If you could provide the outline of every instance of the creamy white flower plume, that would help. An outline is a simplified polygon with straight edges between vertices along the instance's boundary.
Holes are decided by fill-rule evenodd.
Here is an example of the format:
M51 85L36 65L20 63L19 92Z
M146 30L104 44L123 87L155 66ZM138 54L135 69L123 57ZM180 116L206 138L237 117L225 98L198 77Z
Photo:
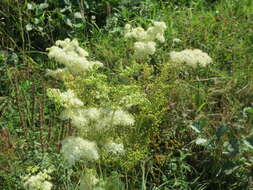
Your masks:
M93 130L106 130L113 126L129 126L133 125L135 121L133 116L127 112L122 110L114 110L116 111L99 108L91 108L83 109L79 108L75 109L65 109L62 113L60 117L63 120L71 119L71 124L82 131L89 131L91 126Z
M180 43L182 40L178 38L174 38L172 41L174 42L172 43Z
M47 69L47 71L46 76L50 76L57 80L61 80L63 81L71 78L71 74L67 68L63 68L65 69L59 69L53 70Z
M138 41L144 42L157 40L161 42L164 42L165 40L163 36L166 29L167 28L165 23L163 22L153 22L153 26L149 27L146 32L142 27L131 28L133 27L129 24L126 24L125 27L125 37L126 39L131 38L133 38L137 40Z
M56 101L66 108L75 108L83 106L83 102L79 99L73 91L69 89L65 92L60 92L60 90L58 89L48 89L47 91L47 95L51 98L55 99Z
M151 41L152 42L135 42L134 45L135 55L139 57L145 57L145 56L154 54L156 49L155 47L156 43Z
M105 146L106 151L115 155L123 155L125 153L124 146L125 145L117 143L110 141L112 142L108 142Z
M133 116L128 113L128 112L121 110L115 110L117 111L112 111L108 114L107 119L108 117L108 121L109 123L112 118L112 124L115 125L129 126L133 125L135 121L134 120Z
M72 74L79 74L84 72L93 67L95 65L102 66L104 65L100 62L96 61L88 61L86 57L88 56L88 52L87 52L79 46L79 44L77 40L71 40L67 38L63 41L60 40L56 41L55 46L51 46L53 47L46 49L50 52L48 54L49 58L53 58L60 63L64 64Z
M85 140L80 137L67 137L62 143L62 147L61 152L63 156L67 161L69 165L74 165L77 160L78 162L81 158L82 159L86 161L94 161L99 159L99 156L97 146L95 142L90 142L92 141Z
M212 58L206 53L201 51L202 50L196 49L193 50L188 49L178 52L174 51L170 52L170 56L172 61L176 63L184 63L194 68L198 66L205 67L212 62Z
M154 54L156 49L155 47L156 45L155 40L157 40L161 42L161 43L165 42L164 33L166 29L167 28L165 23L163 22L153 22L153 26L149 27L146 31L141 27L131 28L133 27L129 24L126 24L125 27L125 36L123 36L127 39L132 38L138 41L134 43L134 48L136 57L141 57L139 58L145 57L145 56Z
M46 170L42 171L44 172L40 172L36 175L35 175L30 176L30 175L24 177L25 182L23 183L24 187L28 190L51 190L52 186L53 186L51 182L50 182L46 180L50 180L52 178L48 175L48 171Z

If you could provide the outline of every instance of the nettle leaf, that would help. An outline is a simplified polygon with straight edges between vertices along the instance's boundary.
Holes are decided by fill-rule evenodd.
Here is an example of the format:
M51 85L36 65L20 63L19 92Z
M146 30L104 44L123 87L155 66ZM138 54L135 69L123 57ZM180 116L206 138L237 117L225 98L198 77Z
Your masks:
M247 137L244 141L244 144L248 146L249 148L253 149L253 136L249 136L251 137Z
M194 122L190 125L188 126L193 129L195 132L200 133L201 133L202 129L200 127L200 123L198 122Z
M228 126L227 125L224 125L220 126L217 130L215 134L218 139L219 140L225 133L228 129Z
M12 54L8 56L7 61L9 63L14 63L14 64L18 63L19 59L16 53L12 53Z

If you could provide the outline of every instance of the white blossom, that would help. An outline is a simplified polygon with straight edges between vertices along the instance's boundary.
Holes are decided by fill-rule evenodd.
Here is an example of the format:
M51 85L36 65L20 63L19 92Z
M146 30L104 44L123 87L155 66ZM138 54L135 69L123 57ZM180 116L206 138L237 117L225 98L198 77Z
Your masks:
M125 36L123 36L127 39L135 39L136 41L134 44L134 48L136 57L141 57L139 58L145 57L145 56L154 54L156 49L155 47L156 45L155 40L157 40L161 42L161 43L165 42L164 33L166 29L167 28L165 23L163 22L153 22L153 26L149 27L147 30L145 30L141 27L131 28L133 27L129 24L126 24L125 27Z
M94 130L106 130L114 126L131 126L133 125L135 121L133 116L127 112L120 109L118 110L111 110L100 108L88 108L84 109L80 108L75 108L71 109L66 109L61 113L60 118L63 120L71 119L71 124L83 132L88 131L92 128Z
M174 42L172 43L180 43L182 40L178 38L174 38L172 41Z
M124 146L124 145L120 143L116 143L111 141L112 142L108 142L105 146L106 151L115 155L121 155L125 153Z
M47 95L51 98L55 99L56 101L66 108L75 108L83 106L83 102L79 99L73 91L69 89L65 92L60 92L60 90L58 89L48 89L47 91Z
M51 190L52 186L53 186L51 182L50 182L46 180L50 180L52 178L47 174L50 173L46 170L42 171L44 172L40 172L36 175L29 176L31 175L29 175L24 177L25 182L23 183L24 187L28 190Z
M70 78L71 76L70 71L69 73L68 69L64 68L65 69L59 69L53 70L47 69L46 76L50 76L57 80L61 80L63 81Z
M202 50L196 49L193 50L188 49L178 52L174 51L170 52L170 55L172 62L179 63L184 63L192 67L196 68L198 65L202 67L205 67L212 62L212 58L206 53L201 51Z
M107 118L109 119L109 123L111 119L112 120L112 124L115 125L129 126L133 125L135 121L134 120L133 116L126 112L127 111L119 110L115 110L117 111L112 111L108 114Z
M134 45L135 55L138 57L145 57L145 56L154 54L156 49L155 47L156 43L151 41L152 42L135 42Z
M88 161L94 161L99 159L99 156L97 146L95 142L90 142L92 141L85 140L80 137L69 137L62 141L62 147L61 152L64 158L65 158L69 165L74 165L76 161L78 161L81 159Z
M88 56L88 52L79 46L79 44L77 40L71 40L67 38L68 39L66 39L62 41L60 40L56 41L55 46L51 46L53 47L46 49L50 52L48 54L49 58L53 58L60 63L64 64L72 74L79 74L86 71L94 66L95 65L102 66L104 65L100 62L96 61L88 61L86 57Z

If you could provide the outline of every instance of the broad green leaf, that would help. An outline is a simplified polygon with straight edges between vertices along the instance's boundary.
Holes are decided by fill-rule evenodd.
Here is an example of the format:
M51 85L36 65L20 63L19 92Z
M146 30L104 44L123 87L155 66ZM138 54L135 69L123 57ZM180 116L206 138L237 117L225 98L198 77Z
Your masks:
M247 137L244 141L244 144L248 146L249 148L253 149L253 136L249 136L251 137Z
M216 136L218 139L218 140L224 135L228 128L228 126L227 125L223 125L219 127L216 132Z
M7 62L10 63L16 63L20 60L19 59L16 53L11 54L9 57L8 55Z
M190 125L188 126L193 129L195 132L200 133L201 131L200 125L199 122L194 122Z

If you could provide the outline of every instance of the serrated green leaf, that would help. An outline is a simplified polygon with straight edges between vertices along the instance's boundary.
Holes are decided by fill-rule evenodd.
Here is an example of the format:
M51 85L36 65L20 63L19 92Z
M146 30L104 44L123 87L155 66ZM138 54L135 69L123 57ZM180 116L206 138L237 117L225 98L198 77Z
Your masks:
M249 136L251 137L247 137L244 142L249 148L253 148L253 136Z
M216 137L219 139L224 135L228 128L228 126L227 125L223 125L219 127L216 132Z
M195 132L200 133L201 131L200 125L199 122L194 122L190 125L188 126L193 129Z

